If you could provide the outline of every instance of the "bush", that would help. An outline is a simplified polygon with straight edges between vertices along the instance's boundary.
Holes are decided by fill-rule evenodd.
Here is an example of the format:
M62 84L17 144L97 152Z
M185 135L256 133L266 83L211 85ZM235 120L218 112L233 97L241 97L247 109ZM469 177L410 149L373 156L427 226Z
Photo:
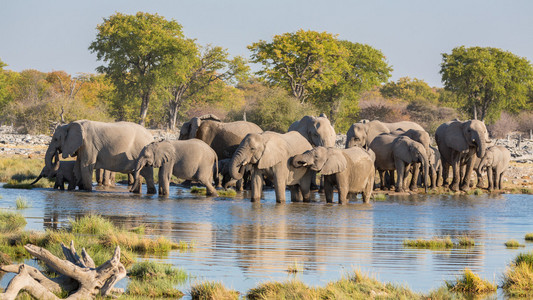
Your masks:
M533 130L533 112L529 111L524 111L519 114L517 118L518 122L518 130L527 134L529 134L530 130Z
M505 112L501 112L500 119L493 124L486 126L489 132L491 137L496 138L505 138L510 132L515 131L519 128L519 124L516 120L516 117L509 114Z
M427 101L421 100L416 100L408 104L406 108L409 114L412 121L416 122L422 126L432 136L436 130L441 124L449 121L459 116L456 110L452 108L438 106Z
M406 110L406 103L397 102L397 103L377 98L372 99L368 99L360 101L360 106L359 119L378 120L385 122L393 122L404 121L411 120Z
M0 210L0 232L3 233L12 232L17 231L21 229L26 225L26 221L24 217L20 214L2 210Z

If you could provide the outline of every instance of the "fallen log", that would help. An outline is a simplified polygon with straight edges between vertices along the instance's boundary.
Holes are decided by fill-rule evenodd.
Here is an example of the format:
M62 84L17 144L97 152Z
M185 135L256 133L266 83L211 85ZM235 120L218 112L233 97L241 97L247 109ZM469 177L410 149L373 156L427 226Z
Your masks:
M0 299L10 300L15 298L21 290L25 290L34 297L38 299L61 299L54 293L59 293L63 290L68 292L69 296L64 299L94 299L97 295L106 296L116 296L111 293L122 293L123 289L115 289L114 286L117 282L126 276L126 269L120 261L120 246L116 247L112 258L97 268L94 262L87 252L82 248L81 257L76 251L72 241L69 248L62 244L61 246L66 259L60 259L45 249L34 245L28 244L24 247L30 254L44 263L52 270L61 276L53 278L49 278L43 274L38 269L24 264L0 266L0 271L18 273L10 282L4 292L0 294Z

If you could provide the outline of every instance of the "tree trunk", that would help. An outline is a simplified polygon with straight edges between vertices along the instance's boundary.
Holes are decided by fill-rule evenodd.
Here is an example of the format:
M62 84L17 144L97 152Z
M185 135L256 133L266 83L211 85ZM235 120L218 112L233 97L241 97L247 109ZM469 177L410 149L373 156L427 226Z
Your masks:
M143 126L145 126L145 121L149 104L150 96L150 91L148 91L144 93L143 92L141 105L140 112L140 119L139 124Z
M63 290L69 292L69 296L65 299L93 299L98 295L105 297L117 292L122 294L123 290L113 288L116 283L126 276L126 271L120 260L120 247L116 247L113 257L102 265L96 268L94 262L84 249L82 249L81 257L76 251L72 241L69 248L61 244L66 260L59 259L47 250L30 244L23 246L30 254L43 262L51 269L62 276L53 278L49 278L45 276L37 269L24 264L0 266L0 271L18 273L11 281L3 293L0 293L0 299L14 299L21 290L25 290L37 299L60 299L54 294Z

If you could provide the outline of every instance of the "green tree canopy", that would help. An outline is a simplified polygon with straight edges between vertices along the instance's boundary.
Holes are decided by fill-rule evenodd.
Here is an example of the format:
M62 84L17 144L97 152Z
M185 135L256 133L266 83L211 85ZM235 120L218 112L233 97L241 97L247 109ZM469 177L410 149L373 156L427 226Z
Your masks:
M344 48L348 54L345 59L348 66L342 73L340 78L333 84L319 93L312 99L314 104L323 111L329 111L331 123L337 125L337 129L344 130L352 124L358 108L358 99L361 92L369 90L378 85L387 81L390 76L392 69L388 64L385 57L381 51L372 47L373 46L343 40L339 42L340 47ZM338 118L342 119L341 124L337 124Z
M436 102L438 100L439 96L438 92L432 88L424 81L416 78L402 77L396 82L389 82L384 85L380 88L380 91L383 96L387 98L396 98L412 102L416 100L424 100L432 102Z
M533 68L530 62L525 58L519 57L512 53L497 48L483 47L474 47L468 48L462 46L454 48L450 54L444 53L440 71L445 88L456 93L463 109L474 118L487 119L493 121L498 118L502 110L517 111L523 108L526 104L533 81Z
M252 51L252 62L262 64L263 68L257 74L268 80L271 84L283 87L287 90L302 103L305 103L309 96L317 93L341 80L343 72L349 68L346 62L347 52L338 42L336 36L326 32L319 32L308 30L299 30L294 33L286 33L274 36L272 42L260 41L247 47Z
M102 24L97 26L97 39L91 43L89 50L97 54L97 59L108 64L97 67L97 72L105 73L116 87L120 96L126 99L130 98L141 99L140 112L140 124L144 124L151 96L163 81L164 75L169 73L168 69L177 67L176 61L186 63L188 58L194 51L193 43L185 38L182 31L182 26L174 20L168 21L164 17L154 14L139 12L135 15L126 15L117 13L104 20Z

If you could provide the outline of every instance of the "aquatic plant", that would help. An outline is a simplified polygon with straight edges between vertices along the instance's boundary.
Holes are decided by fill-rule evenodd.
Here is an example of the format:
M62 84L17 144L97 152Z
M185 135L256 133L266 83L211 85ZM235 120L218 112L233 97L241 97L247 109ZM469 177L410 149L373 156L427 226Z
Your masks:
M0 210L0 233L6 233L15 232L20 230L26 225L26 221L25 219L21 214L3 210Z
M303 266L298 263L299 262L295 260L293 263L288 266L286 271L290 274L295 274L303 271Z
M387 199L387 195L382 193L374 193L372 194L374 201L385 201Z
M233 189L230 188L226 190L217 190L218 195L222 197L235 197L237 194L237 192Z
M533 233L527 233L525 236L525 240L528 241L533 241Z
M525 245L519 243L517 240L512 239L508 241L503 244L508 248L514 248L525 247Z
M192 186L190 190L190 193L202 195L206 195L206 188L204 187Z
M476 274L469 269L465 268L462 275L458 277L453 281L445 281L445 285L450 291L464 293L473 295L477 295L489 293L497 291L497 286L490 282L481 278Z
M109 233L115 230L116 228L112 222L107 219L103 218L102 216L93 214L89 214L80 218L76 220L69 220L69 225L70 231L74 233L85 234L104 234Z
M457 240L457 246L462 247L471 247L475 246L475 241L474 239L467 236L460 236Z
M28 202L25 198L21 196L17 196L16 201L16 208L19 209L25 209L30 207L30 206Z
M452 241L450 237L438 238L435 237L430 240L419 239L413 240L405 240L403 241L403 245L407 247L417 248L430 249L446 249L453 248L455 245Z
M503 276L502 288L508 296L517 297L522 297L529 296L533 295L533 271L531 265L527 263L523 262L517 265L513 264L507 268Z
M226 288L223 284L219 282L206 281L204 282L198 283L191 286L190 294L192 299L195 300L235 300L239 299L239 294L237 291Z

